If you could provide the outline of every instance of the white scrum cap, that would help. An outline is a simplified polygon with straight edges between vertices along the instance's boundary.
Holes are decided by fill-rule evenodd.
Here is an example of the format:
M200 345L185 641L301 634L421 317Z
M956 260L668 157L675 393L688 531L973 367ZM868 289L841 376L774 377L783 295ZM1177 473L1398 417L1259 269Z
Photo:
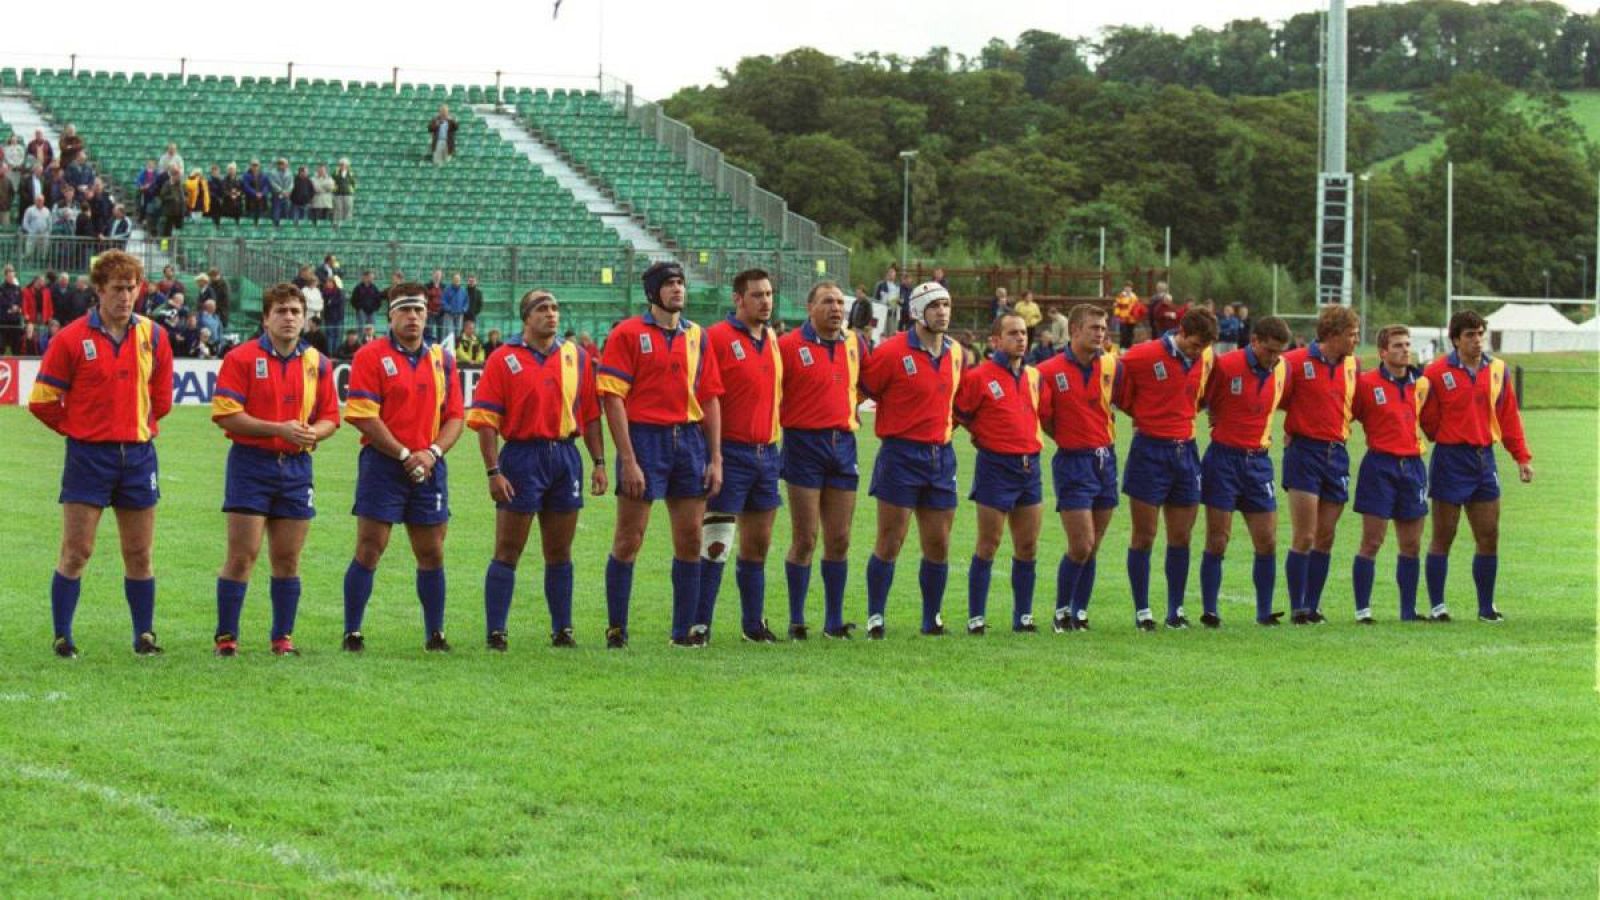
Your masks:
M925 323L924 314L928 306L940 299L949 300L950 296L946 288L936 282L926 282L913 289L909 301L909 310L913 321Z

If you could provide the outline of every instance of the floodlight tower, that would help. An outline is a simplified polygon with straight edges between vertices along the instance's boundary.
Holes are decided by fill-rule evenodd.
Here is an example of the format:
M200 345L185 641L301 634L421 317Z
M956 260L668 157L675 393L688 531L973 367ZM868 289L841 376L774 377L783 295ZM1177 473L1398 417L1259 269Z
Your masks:
M1319 182L1317 217L1317 303L1350 305L1352 290L1352 178L1346 167L1347 49L1347 14L1344 0L1329 0L1324 55L1323 153Z

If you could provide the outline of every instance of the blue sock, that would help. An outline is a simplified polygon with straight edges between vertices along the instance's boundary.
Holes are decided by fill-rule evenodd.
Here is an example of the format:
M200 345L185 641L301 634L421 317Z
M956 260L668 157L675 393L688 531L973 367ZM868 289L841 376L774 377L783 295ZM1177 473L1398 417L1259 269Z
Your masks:
M217 577L216 585L217 627L214 635L218 637L225 634L238 638L240 619L249 583Z
M1352 580L1356 611L1363 611L1370 608L1372 590L1375 579L1375 559L1358 555L1353 558L1352 569Z
M272 610L271 640L290 637L294 630L301 593L301 580L298 576L282 578L272 577L269 583L269 593Z
M608 615L608 626L622 629L623 635L626 639L634 567L633 563L626 563L608 555L605 572L605 586Z
M374 571L366 568L353 559L346 570L343 587L344 611L344 629L347 633L361 631L364 614L373 589Z
M1448 555L1429 553L1426 558L1425 567L1426 586L1429 600L1431 606L1437 606L1445 603L1445 590L1448 568Z
M1032 560L1020 560L1013 558L1011 572L1011 579L1014 601L1012 626L1016 628L1021 626L1023 616L1032 614L1036 577L1036 562Z
M1275 554L1257 554L1254 558L1252 577L1255 589L1258 622L1271 616L1273 609L1276 572L1276 558Z
M1291 610L1297 612L1305 608L1305 590L1308 562L1308 553L1291 549L1286 555L1285 571Z
M968 610L971 618L985 615L992 574L993 560L974 555L970 561L968 583L969 597Z
M1494 592L1497 575L1498 557L1494 554L1475 554L1473 558L1472 572L1477 594L1479 615L1489 616L1494 610Z
M686 639L696 613L700 599L700 560L687 561L674 558L671 567L672 599L672 610L670 636L678 640Z
M874 554L869 554L866 570L866 576L868 600L868 617L875 615L881 616L885 614L888 597L894 579L895 563L883 561Z
M806 596L808 592L811 572L811 566L785 561L785 575L787 585L790 623L794 625L804 624L805 616ZM828 561L823 560L825 579Z
M1080 566L1080 574L1073 592L1072 605L1075 614L1086 612L1089 604L1095 581L1096 573L1096 557L1092 557Z
M544 587L546 600L551 622L551 630L553 634L573 627L572 620L574 573L574 567L571 561L560 563L547 563L544 575Z
M1179 546L1167 545L1165 561L1165 572L1167 583L1167 620L1175 619L1183 604L1190 561L1190 550L1188 546Z
M936 563L923 559L919 568L919 583L922 597L923 631L932 630L938 620L947 583L949 567L947 563Z
M1400 616L1403 621L1417 618L1416 606L1418 585L1420 572L1420 564L1417 557L1401 555L1396 559L1396 579L1398 584L1400 597Z
M1219 614L1219 598L1222 575L1223 556L1203 551L1200 569L1200 585L1204 612L1215 616Z
M765 572L763 561L736 560L736 581L740 595L742 627L745 632L753 633L761 628L764 615Z
M81 590L81 579L65 577L58 572L53 575L51 590L51 609L55 636L64 637L71 641L73 621Z
M430 635L444 630L446 598L446 582L444 570L440 568L431 570L416 569L416 590L423 612L425 631Z
M713 621L715 605L719 594L725 567L725 563L702 557L698 563L699 569L695 608L691 624L710 627ZM676 591L676 580L674 584Z
M825 590L825 629L836 631L844 627L843 609L848 572L848 564L846 560L830 560L824 559L821 563L821 572Z
M1327 553L1314 550L1308 554L1307 561L1304 606L1308 611L1319 612L1322 593L1328 577L1331 565L1331 556Z
M510 608L513 602L516 582L516 568L497 560L491 559L485 575L484 586L484 597L486 633L506 631Z
M1076 587L1082 573L1083 566L1064 554L1058 564L1055 607L1057 611L1067 609L1076 612L1074 600Z
M155 601L155 578L145 579L124 578L125 599L129 608L135 640L140 633L153 632L154 607Z
M1127 551L1126 563L1128 577L1136 611L1149 610L1149 586L1151 551L1147 549L1135 549L1130 547Z

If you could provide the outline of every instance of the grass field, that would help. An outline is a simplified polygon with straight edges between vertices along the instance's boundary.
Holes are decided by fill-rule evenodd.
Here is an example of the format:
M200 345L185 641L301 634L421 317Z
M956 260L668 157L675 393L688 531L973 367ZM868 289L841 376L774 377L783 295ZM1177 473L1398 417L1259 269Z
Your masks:
M245 656L226 662L210 656L214 574L221 557L220 468L224 442L200 410L179 409L162 431L163 493L157 549L162 660L131 657L112 533L89 568L77 631L84 658L68 664L49 657L48 581L57 539L60 442L17 408L0 408L8 464L0 473L9 524L0 589L0 894L7 896L193 894L812 894L1595 896L1600 840L1595 644L1597 427L1594 411L1534 411L1526 417L1539 479L1506 487L1499 628L1471 622L1469 542L1458 541L1451 571L1455 625L1406 627L1395 621L1392 542L1379 558L1378 627L1350 625L1348 565L1357 529L1346 519L1327 596L1334 623L1315 630L1250 626L1247 549L1229 556L1221 632L1135 633L1122 572L1128 518L1120 513L1107 540L1089 634L917 638L915 560L903 561L890 605L890 641L753 646L728 639L729 577L719 641L701 653L668 650L665 522L657 522L636 583L633 651L603 652L601 578L613 502L590 501L577 546L579 650L548 649L537 565L522 566L510 655L481 650L481 587L493 520L476 466L458 450L449 564L453 655L425 657L409 562L399 546L380 570L363 659L339 655L340 585L354 530L348 514L356 436L345 428L319 456L319 517L307 552L299 660L267 655L264 574L245 608ZM972 513L960 514L946 619L962 621ZM874 516L862 505L851 560L850 616L864 618L863 567ZM781 567L772 563L770 609L782 615ZM1052 572L1063 540L1049 529L1042 554ZM1006 610L1001 565L993 612Z
M1591 90L1561 91L1568 104L1568 112L1591 141L1600 143L1600 91ZM1443 152L1445 146L1443 134L1439 134L1410 148L1406 152L1373 162L1376 167L1387 168L1403 161L1410 171L1415 172L1429 164L1432 159ZM1408 108L1407 101L1414 95L1411 91L1378 91L1362 93L1356 101L1380 113ZM1527 96L1519 93L1514 101L1518 104L1527 104ZM1438 122L1437 117L1424 112L1431 122Z

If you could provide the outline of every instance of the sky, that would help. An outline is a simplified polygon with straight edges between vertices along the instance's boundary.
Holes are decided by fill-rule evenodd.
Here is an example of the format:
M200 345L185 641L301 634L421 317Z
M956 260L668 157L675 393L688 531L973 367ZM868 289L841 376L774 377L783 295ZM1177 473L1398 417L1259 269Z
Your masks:
M719 68L731 68L744 56L781 53L799 46L812 46L843 59L868 50L915 57L938 45L972 56L994 36L1011 42L1025 30L1038 29L1073 37L1091 37L1110 25L1151 25L1177 34L1246 17L1274 22L1325 7L1316 0L1120 0L1114 3L1070 0L832 0L772 3L726 0L560 0L559 15L552 16L554 0L491 3L475 0L417 4L421 9L443 11L437 20L373 3L281 0L259 10L247 42L232 11L184 16L169 26L34 30L26 54L8 45L2 65L66 68L73 52L85 68L176 72L180 56L202 57L189 63L189 71L243 74L282 74L291 60L300 75L387 81L398 65L401 79L445 83L493 83L496 69L507 72L506 81L558 87L594 87L599 71L632 84L642 99L663 99L684 86L717 84ZM77 22L127 22L127 4L105 0L82 0L74 6ZM1566 7L1592 11L1594 7L1566 0Z

